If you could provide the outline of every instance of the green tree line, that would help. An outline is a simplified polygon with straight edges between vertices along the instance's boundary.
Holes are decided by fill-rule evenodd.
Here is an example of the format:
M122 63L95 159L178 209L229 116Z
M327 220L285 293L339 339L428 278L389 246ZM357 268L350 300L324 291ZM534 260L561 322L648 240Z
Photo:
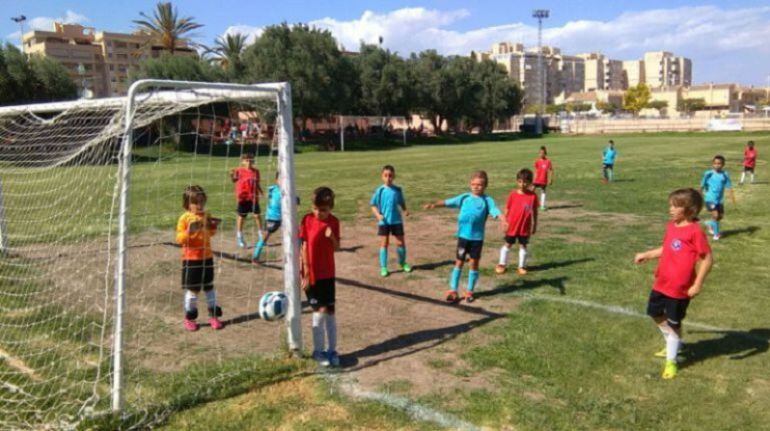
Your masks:
M49 58L34 56L29 58L13 45L7 43L4 47L0 46L0 105L11 105L44 102L73 99L77 97L77 87L68 74L66 68L56 61Z

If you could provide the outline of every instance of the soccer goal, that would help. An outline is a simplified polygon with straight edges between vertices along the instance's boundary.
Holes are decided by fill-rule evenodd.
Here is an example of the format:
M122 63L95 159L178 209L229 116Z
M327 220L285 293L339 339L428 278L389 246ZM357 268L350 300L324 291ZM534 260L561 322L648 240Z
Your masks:
M69 428L90 417L115 411L130 412L143 427L163 418L165 411L193 396L227 386L258 355L286 346L293 350L301 349L297 219L297 193L294 182L291 89L287 82L249 85L151 80L134 82L127 97L19 106L0 108L0 429ZM182 324L189 310L182 284L182 250L176 239L177 221L184 212L183 193L190 185L200 186L206 193L205 209L218 223L209 243L214 262L213 284L224 330L215 330L206 324L209 295L198 294L199 330L194 333ZM238 204L231 172L245 163L251 153L264 194L257 198L263 210L267 208L269 186L280 207L281 231L271 236L257 261L252 251L264 232L255 228L258 217L253 204L245 214ZM258 303L264 292L284 290L289 299L285 325L259 320ZM237 210L243 214L243 245L236 239Z

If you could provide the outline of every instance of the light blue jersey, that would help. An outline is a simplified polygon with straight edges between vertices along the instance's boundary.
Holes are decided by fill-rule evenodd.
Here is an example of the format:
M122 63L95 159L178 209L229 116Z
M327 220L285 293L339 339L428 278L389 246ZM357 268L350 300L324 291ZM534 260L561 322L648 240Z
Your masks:
M722 204L724 199L724 190L732 188L731 180L727 172L723 170L719 172L711 169L704 173L701 183L701 187L705 192L704 200L709 203L718 204Z
M615 163L615 160L617 156L617 150L613 147L608 146L604 149L603 154L603 164L612 165Z
M266 220L275 221L282 221L281 208L281 191L279 185L275 184L268 188L268 202L266 216Z
M382 225L395 225L403 223L400 208L405 208L405 201L401 187L393 185L390 187L383 185L376 189L370 201L370 205L376 207L383 216L383 219L377 224Z
M465 193L443 201L446 207L455 208L459 208L457 237L476 241L484 239L485 231L485 225L488 215L498 219L501 214L493 199L486 195L477 196L470 193Z

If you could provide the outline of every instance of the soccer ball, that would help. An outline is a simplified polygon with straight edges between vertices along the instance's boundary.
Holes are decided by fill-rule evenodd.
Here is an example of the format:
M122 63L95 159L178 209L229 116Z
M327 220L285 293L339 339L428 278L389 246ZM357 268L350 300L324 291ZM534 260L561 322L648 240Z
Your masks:
M259 305L259 314L262 319L268 321L272 321L280 319L285 316L288 305L288 297L282 292L274 291L265 293L260 300Z

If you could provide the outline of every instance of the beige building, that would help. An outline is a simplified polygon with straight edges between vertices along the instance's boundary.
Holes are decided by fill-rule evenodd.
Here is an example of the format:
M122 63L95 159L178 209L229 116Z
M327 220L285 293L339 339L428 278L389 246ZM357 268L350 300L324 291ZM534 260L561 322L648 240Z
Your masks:
M97 97L121 96L126 94L128 87L128 75L130 71L138 69L140 62L148 58L158 57L164 51L161 47L148 44L150 37L141 33L128 34L105 32L97 32L92 28L74 24L55 23L53 31L41 31L37 30L27 33L23 37L24 50L29 55L40 55L55 59L68 69L72 78L78 85ZM175 55L197 56L197 52L184 43L175 50Z
M679 85L686 86L690 86L692 82L692 64L690 59L683 57L676 57L672 53L663 51L646 52L644 56L645 83L653 88Z
M610 59L600 53L589 53L585 54L579 54L576 56L584 60L585 75L583 91L588 92L596 90L619 90L624 89L623 69L623 65L622 61Z
M623 88L628 89L626 88L634 87L641 83L645 83L645 75L644 60L631 60L622 62L623 74L623 79L624 83Z

